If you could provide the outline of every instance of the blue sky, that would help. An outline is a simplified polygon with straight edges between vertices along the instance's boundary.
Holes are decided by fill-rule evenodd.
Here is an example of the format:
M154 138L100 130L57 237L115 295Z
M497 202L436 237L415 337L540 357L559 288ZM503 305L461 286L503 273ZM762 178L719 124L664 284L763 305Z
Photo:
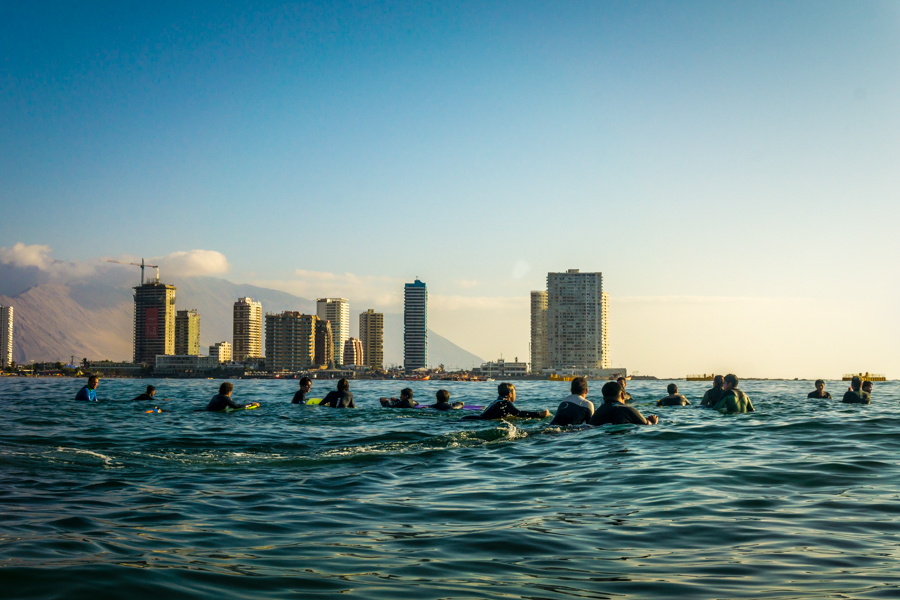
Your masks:
M228 279L269 285L307 296L347 294L354 312L371 306L397 311L403 282L421 276L435 299L429 319L436 330L482 356L527 355L527 293L543 287L545 273L570 268L604 272L613 304L613 360L648 372L690 368L652 350L659 336L684 338L697 352L715 323L677 313L659 322L655 298L736 299L717 319L727 322L760 319L741 302L775 302L767 321L775 334L791 324L800 340L822 330L822 321L787 316L798 299L832 303L827 328L843 331L872 318L867 341L878 348L862 367L897 357L894 309L862 306L900 292L895 274L900 146L900 4L886 2L370 3L292 4L196 3L29 4L0 6L0 246L48 244L58 259L87 261L102 256L160 256L198 249L222 253L228 260ZM796 365L803 375L824 359L816 355ZM834 359L849 369L857 356Z

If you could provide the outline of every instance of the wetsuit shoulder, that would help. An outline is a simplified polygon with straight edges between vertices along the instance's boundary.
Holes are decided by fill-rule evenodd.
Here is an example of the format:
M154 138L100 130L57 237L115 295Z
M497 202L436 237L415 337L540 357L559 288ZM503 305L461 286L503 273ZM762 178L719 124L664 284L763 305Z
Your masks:
M291 403L294 404L306 404L305 393L301 390L296 392L293 397Z

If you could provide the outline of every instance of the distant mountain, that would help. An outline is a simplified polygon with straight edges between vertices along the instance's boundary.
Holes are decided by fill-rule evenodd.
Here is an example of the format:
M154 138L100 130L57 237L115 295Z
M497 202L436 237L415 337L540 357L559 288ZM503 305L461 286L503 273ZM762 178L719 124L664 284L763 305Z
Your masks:
M36 361L67 361L74 355L76 362L82 358L97 359L132 360L133 287L138 283L129 271L114 269L92 275L87 278L65 283L40 283L12 296L0 296L0 305L15 306L14 360L21 363ZM201 316L201 352L217 341L232 341L232 303L239 297L248 296L261 302L265 312L292 310L315 314L315 302L280 291L243 284L237 284L215 277L188 277L184 278L168 278L167 283L177 286L176 305L178 309L197 309ZM480 364L483 360L429 330L429 364L464 367ZM385 314L385 364L402 364L403 332L402 314ZM359 310L351 313L352 329L356 328Z

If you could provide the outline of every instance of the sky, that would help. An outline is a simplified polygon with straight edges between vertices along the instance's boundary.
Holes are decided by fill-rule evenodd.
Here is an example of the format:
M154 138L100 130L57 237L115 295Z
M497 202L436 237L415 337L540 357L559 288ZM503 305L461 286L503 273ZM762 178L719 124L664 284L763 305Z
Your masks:
M47 246L56 260L89 262L101 257L204 257L196 272L279 289L306 297L347 296L353 315L368 308L401 312L403 284L418 277L429 285L429 327L484 358L527 358L529 350L528 292L544 288L547 271L601 271L610 299L611 362L642 374L668 376L725 370L758 377L836 377L850 371L894 372L900 358L896 226L900 212L900 4L893 2L515 2L312 3L3 3L0 10L0 262Z

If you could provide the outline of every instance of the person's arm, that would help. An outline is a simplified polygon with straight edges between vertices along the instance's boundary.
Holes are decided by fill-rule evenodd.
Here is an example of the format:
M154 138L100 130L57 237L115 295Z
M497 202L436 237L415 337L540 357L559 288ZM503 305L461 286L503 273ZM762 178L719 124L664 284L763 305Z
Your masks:
M684 404L682 405L691 405L691 403L686 397L682 395L682 397Z
M626 406L625 411L629 422L636 424L646 425L650 424L648 419L643 416L637 409L632 407Z
M230 396L226 396L225 403L229 408L238 409L244 408L249 405L245 404L236 403Z
M755 410L749 397L748 395L746 398L747 403L747 407L746 408L747 412L755 412Z
M504 416L501 412L501 402L496 401L490 405L479 415L469 415L462 417L462 420L491 420L498 419Z
M550 415L549 411L545 409L540 411L532 411L520 410L512 403L508 403L507 412L509 415L521 418L544 418Z
M346 394L349 398L349 401L345 404L346 408L356 408L352 392L346 392Z

